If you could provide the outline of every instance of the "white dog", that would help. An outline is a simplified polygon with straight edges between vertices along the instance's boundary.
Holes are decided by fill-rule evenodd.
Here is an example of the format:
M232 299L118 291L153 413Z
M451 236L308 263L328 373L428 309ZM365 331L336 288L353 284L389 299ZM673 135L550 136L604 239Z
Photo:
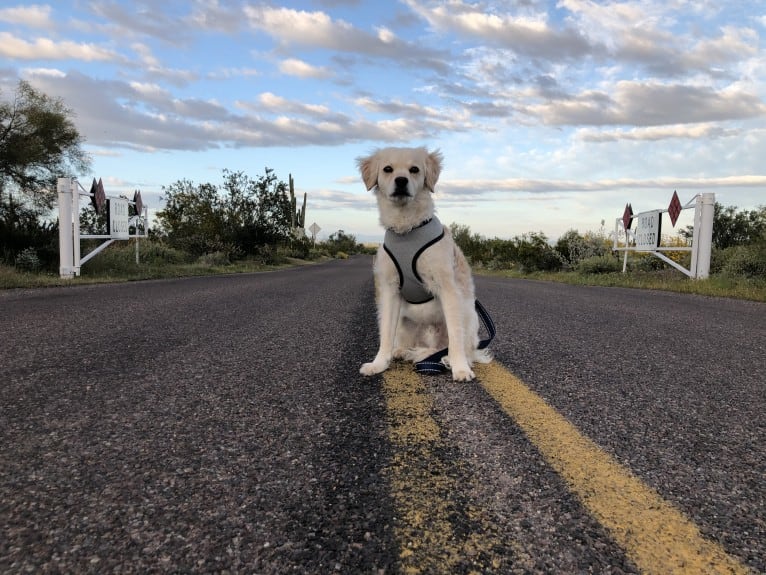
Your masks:
M386 148L357 161L363 180L368 190L374 189L379 209L381 223L386 229L385 241L378 251L374 267L377 290L378 319L380 340L379 349L373 361L362 365L360 373L370 376L385 371L394 358L417 362L444 348L449 348L443 363L451 368L454 381L471 381L475 376L472 367L473 362L489 362L491 358L487 352L479 349L479 322L475 307L474 285L470 268L463 254L454 242L449 232L434 215L434 203L431 195L441 172L442 156L438 151L429 153L425 148Z

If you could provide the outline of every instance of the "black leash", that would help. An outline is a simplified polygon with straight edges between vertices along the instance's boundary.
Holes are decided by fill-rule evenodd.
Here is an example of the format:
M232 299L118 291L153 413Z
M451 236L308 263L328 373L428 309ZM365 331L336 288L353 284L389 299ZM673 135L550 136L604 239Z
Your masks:
M415 364L415 371L419 373L430 374L440 374L449 370L441 361L448 353L448 348L445 348L420 361ZM475 309L489 336L479 342L478 349L483 349L487 347L494 338L496 334L495 324L482 304L477 300L475 300Z

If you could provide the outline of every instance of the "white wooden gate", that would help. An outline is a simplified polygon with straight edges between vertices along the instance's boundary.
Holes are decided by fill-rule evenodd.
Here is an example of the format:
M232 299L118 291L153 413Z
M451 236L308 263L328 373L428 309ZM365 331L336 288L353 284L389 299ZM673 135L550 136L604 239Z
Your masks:
M680 205L675 194L668 209L662 210L653 210L633 215L629 204L623 217L616 219L613 250L624 251L623 274L626 270L628 252L639 252L650 253L693 279L704 279L709 276L712 247L712 234L714 217L715 193L706 193L695 195L686 205ZM668 212L677 214L673 218L673 224L679 210L695 207L692 243L691 247L660 247L662 214ZM671 251L691 251L691 261L689 270L661 253ZM635 220L636 228L631 230L631 224Z
M59 218L60 268L60 278L71 278L80 275L80 267L115 241L136 238L136 260L138 264L138 238L148 236L148 206L137 206L144 214L128 217L128 205L137 203L122 197L108 197L109 213L109 235L80 234L80 196L91 197L90 193L83 188L75 178L59 178L57 182ZM83 257L81 257L81 239L105 239L103 243ZM134 236L129 234L130 225L136 228Z

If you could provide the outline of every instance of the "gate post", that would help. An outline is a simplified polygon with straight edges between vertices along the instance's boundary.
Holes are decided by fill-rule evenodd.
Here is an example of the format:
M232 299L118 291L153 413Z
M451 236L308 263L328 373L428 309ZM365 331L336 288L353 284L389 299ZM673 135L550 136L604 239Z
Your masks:
M696 201L691 268L694 279L706 279L709 277L712 248L712 236L714 217L715 197L715 193L703 193L698 196Z
M72 221L72 202L73 191L72 180L69 178L58 178L57 183L59 218L59 240L60 262L60 278L71 278L74 274L73 257L74 259L74 239Z

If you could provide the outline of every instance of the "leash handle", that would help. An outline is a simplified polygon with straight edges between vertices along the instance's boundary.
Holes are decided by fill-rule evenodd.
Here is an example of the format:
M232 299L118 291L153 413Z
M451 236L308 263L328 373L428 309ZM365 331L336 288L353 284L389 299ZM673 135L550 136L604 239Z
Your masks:
M415 371L419 373L428 374L440 374L449 370L441 360L448 354L448 347L429 356L423 360L415 364ZM475 308L478 316L489 336L478 343L478 349L484 349L489 345L496 335L496 327L488 312L478 300L475 300Z

